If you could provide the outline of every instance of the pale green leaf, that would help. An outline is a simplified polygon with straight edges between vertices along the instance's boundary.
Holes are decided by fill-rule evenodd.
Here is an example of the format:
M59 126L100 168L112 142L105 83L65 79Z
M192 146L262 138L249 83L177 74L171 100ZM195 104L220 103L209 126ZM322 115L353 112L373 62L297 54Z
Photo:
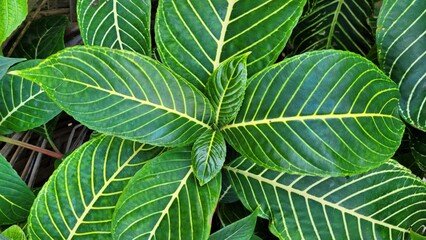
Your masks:
M256 224L256 223L258 211L257 208L255 211L248 216L241 219L223 228L212 234L209 238L209 240L245 240L250 239L253 235Z
M46 94L38 85L21 77L9 75L5 75L0 81L0 134L8 134L14 132L22 132L39 126L46 123L58 114L61 110ZM18 70L33 67L41 61L31 60L19 64L11 68L11 70Z
M26 240L27 238L24 231L18 226L16 225L12 225L2 232L1 235L5 236L7 239L14 240Z
M356 54L334 50L324 50L304 54L288 59L265 70L250 79L246 91L244 102L236 119L228 125L221 128L227 142L244 156L266 167L296 173L307 173L317 175L345 175L359 173L380 165L391 157L399 146L405 126L399 118L398 109L399 94L396 84L387 77L372 63Z
M381 67L385 73L389 75L391 79L398 83L401 95L399 103L402 117L410 124L415 127L426 131L426 73L425 69L426 63L426 28L425 24L426 20L426 1L422 0L384 0L378 20L377 37L376 41L378 50L378 59Z
M373 2L369 0L308 0L309 4L294 30L291 39L294 46L294 52L299 53L312 50L325 49L336 49L347 50L359 53L366 56L373 44L374 40L372 34L372 30L368 23L368 19L373 13Z
M195 176L199 181L201 185L205 184L215 177L220 171L225 161L226 153L226 146L224 138L222 134L218 131L205 131L194 143L192 149L191 160L192 158L192 167L194 171Z
M191 148L175 148L150 161L132 178L119 200L113 220L113 239L191 239L198 240L205 239L209 236L212 217L220 193L221 179L220 175L205 185L200 187L191 167Z
M156 41L162 61L201 90L203 90L208 78L221 62L229 58L251 51L253 52L248 58L248 74L250 75L259 71L276 60L284 47L292 30L301 14L306 0L275 1L271 0L213 0L209 1L189 0L161 0L159 5L156 23Z
M0 80L3 77L11 66L17 63L26 60L23 58L9 58L1 56L0 57Z
M151 1L147 0L81 0L77 2L77 15L83 41L86 45L94 45L112 48L129 50L150 56L151 52L150 19L151 21Z
M314 177L277 172L263 168L242 157L225 167L226 174L231 178L233 186L244 204L249 209L253 210L259 207L261 211L260 215L270 219L271 225L270 229L279 237L285 239L404 239L408 237L411 228L416 231L422 230L426 223L426 184L392 159L379 167L364 174L350 177Z
M26 17L28 12L27 5L27 0L0 0L0 46L13 32L22 22Z
M69 23L69 22L66 16L47 16L49 17L44 17L37 20L32 23L17 46L14 52L13 51L13 56L22 57L29 59L43 59L65 48L64 37L65 30Z
M35 197L33 193L23 180L19 176L16 172L2 155L0 155L0 221L0 225L5 225L14 224L26 220Z
M12 73L29 79L41 85L48 95L63 109L83 124L99 132L156 145L168 146L187 145L195 141L198 136L211 127L208 124L214 116L209 101L201 92L157 62L149 58L136 53L93 46L89 47L78 47L68 48L48 58L35 68L12 72Z
M111 239L111 220L118 199L129 180L147 161L153 158L161 152L163 149L104 135L96 138L86 143L71 154L65 160L53 174L39 193L31 210L28 229L31 239Z
M208 79L206 88L207 94L215 112L215 124L219 127L229 123L229 122L235 118L241 106L244 96L247 79L247 60L248 54L237 56L227 60L219 65L219 66Z

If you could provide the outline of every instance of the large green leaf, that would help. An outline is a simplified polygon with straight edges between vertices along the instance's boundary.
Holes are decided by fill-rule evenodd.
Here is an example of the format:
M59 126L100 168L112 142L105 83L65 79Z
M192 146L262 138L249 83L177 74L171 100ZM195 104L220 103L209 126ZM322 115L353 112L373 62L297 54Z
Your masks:
M29 28L26 32L13 53L13 56L22 57L29 59L43 59L65 48L64 37L65 30L69 23L69 22L66 16L48 16L37 20L32 23Z
M241 219L223 228L212 234L209 238L209 240L243 240L250 239L253 235L256 224L256 223L258 211L257 208L255 211L248 216Z
M94 45L120 49L124 49L134 51L146 55L151 55L151 49L150 23L151 15L151 0L81 0L77 2L77 15L83 41L86 45Z
M192 143L201 134L211 127L208 124L214 116L207 98L199 91L184 80L176 76L166 68L157 62L139 54L125 51L92 46L68 48L50 57L35 68L14 72L14 74L27 78L41 85L46 92L59 106L86 126L103 133L119 136L127 139L145 142L151 144L169 146L186 145Z
M14 132L20 132L37 127L47 122L58 114L61 110L46 94L38 85L33 82L26 80L21 77L6 75L0 81L0 134L8 134ZM19 64L11 68L11 70L15 70L24 69L36 66L41 61L31 60Z
M221 62L231 57L251 51L253 52L248 58L248 73L252 74L262 69L275 61L285 45L293 28L302 12L306 0L275 1L271 0L216 0L210 1L188 0L162 0L159 4L156 25L156 41L162 61L201 90L205 87L208 78Z
M44 186L37 197L29 218L29 233L32 239L106 239L111 238L111 221L115 206L124 188L130 179L148 160L153 158L160 153L163 149L103 135L88 142L72 153L59 167Z
M226 144L223 135L218 131L206 131L193 144L191 157L192 161L192 167L194 171L195 176L199 181L201 185L203 185L208 182L216 176L220 171L225 161L226 153Z
M260 207L261 216L270 219L271 224L270 229L278 236L283 239L406 239L409 234L411 228L415 231L421 231L426 224L426 184L392 159L380 167L363 174L350 177L314 177L277 172L263 168L241 157L225 168L225 172L232 179L232 184L245 206L251 210Z
M9 36L21 23L25 19L28 12L27 5L27 0L0 0L0 46Z
M191 148L175 148L154 159L144 166L131 180L119 200L113 220L113 239L191 239L198 240L205 239L209 236L212 217L220 193L221 179L220 174L208 183L200 187L191 167Z
M23 180L19 177L17 173L2 155L0 155L0 221L0 225L5 225L14 224L23 221L27 218L29 213L35 197L33 193Z
M415 127L426 131L426 74L425 70L426 62L426 24L426 1L422 0L384 0L383 4L378 20L377 37L376 41L378 49L378 59L381 67L394 81L398 83L401 94L400 103L401 116L410 124Z
M338 49L347 50L359 53L363 55L367 55L374 41L371 28L368 23L368 19L373 13L373 2L370 0L308 0L308 4L304 14L301 18L293 32L291 39L295 48L296 53L306 52L310 50L327 49Z
M332 50L324 50L304 54L288 59L261 72L249 80L244 102L236 119L230 124L221 128L227 141L243 155L259 164L269 168L297 173L307 173L317 175L345 175L359 173L380 165L391 157L398 147L405 127L398 114L398 100L399 96L397 86L370 62L356 54Z
M220 64L218 68L213 73L209 78L207 82L206 91L215 112L215 123L218 127L227 124L235 118L241 106L244 96L247 79L247 68L246 64L248 54L245 55L233 57Z

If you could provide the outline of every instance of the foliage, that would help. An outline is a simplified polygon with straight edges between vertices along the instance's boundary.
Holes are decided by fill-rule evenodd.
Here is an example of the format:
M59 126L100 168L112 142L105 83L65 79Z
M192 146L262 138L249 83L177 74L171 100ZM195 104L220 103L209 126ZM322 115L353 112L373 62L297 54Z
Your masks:
M61 38L66 21L41 21L35 26L50 36L30 32L15 53L16 57L47 58L41 61L28 61L8 68L23 59L6 59L0 70L10 73L1 80L5 110L0 111L2 134L30 129L46 123L62 110L99 134L67 157L43 187L32 206L28 221L28 235L34 239L88 238L99 239L165 239L172 238L197 239L259 239L256 224L267 218L270 232L280 239L404 239L426 233L426 184L391 157L398 151L410 151L408 162L417 163L424 171L425 137L425 72L423 67L425 59L424 25L426 4L423 0L384 0L375 27L367 20L375 17L373 1L332 1L308 0L276 1L226 0L204 1L160 0L155 17L150 1L102 1L80 0L76 8L84 45L44 53L47 48L35 44ZM234 200L248 210L228 209L236 215L228 218L222 207ZM400 147L406 124L410 124L408 149ZM379 66L364 57L377 55ZM212 219L219 219L222 224L216 230ZM151 17L155 18L155 28L151 29ZM236 151L240 157L228 158ZM157 52L161 59L152 59Z

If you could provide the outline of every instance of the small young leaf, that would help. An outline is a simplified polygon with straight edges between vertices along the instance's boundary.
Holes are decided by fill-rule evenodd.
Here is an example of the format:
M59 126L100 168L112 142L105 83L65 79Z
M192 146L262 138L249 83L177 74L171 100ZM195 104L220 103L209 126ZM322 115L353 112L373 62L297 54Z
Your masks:
M248 216L241 219L223 228L212 234L209 238L209 240L243 240L250 239L253 235L256 224L256 223L258 211L257 209L254 211Z
M12 0L14 1L6 0L0 0L0 39L0 47L9 36L22 22L26 17L28 13L28 9L27 0Z
M426 1L422 0L384 0L378 19L377 26L378 24L376 42L378 50L378 60L383 71L393 80L398 83L401 95L399 102L401 115L408 123L417 128L426 131L426 76L425 72L426 60L426 45L425 28L426 16L425 12L426 6Z
M28 231L31 239L73 239L83 235L86 239L111 239L111 221L115 206L121 193L131 177L149 160L161 153L163 149L114 137L102 135L84 144L65 159L63 163L58 167L39 193L30 214Z
M61 109L54 103L38 85L21 77L6 75L0 81L0 134L8 134L14 132L20 132L37 127L47 122L60 113ZM35 60L31 60L19 64L11 68L11 70L18 70L33 67L41 61Z
M142 55L122 50L116 50L94 46L80 46L78 47L68 48L50 57L34 68L18 71L12 73L29 79L41 85L48 95L63 109L80 122L90 128L99 132L145 143L162 146L181 146L193 143L200 134L211 128L209 124L213 118L213 113L209 101L200 91L159 63Z
M5 236L7 239L12 240L25 240L27 239L25 233L20 227L16 225L12 225L2 232L1 235Z
M0 225L4 225L13 224L26 220L30 211L32 205L35 197L33 193L23 180L19 177L17 173L2 155L0 155L0 221Z
M21 40L13 53L13 56L22 57L29 59L43 59L65 48L64 37L65 30L69 23L69 22L66 16L48 16L39 19L33 22L30 26Z
M227 124L236 117L243 101L247 79L247 60L248 54L234 57L220 64L219 66L208 79L206 88L208 96L215 112L215 124L219 127Z
M260 216L270 219L272 233L283 239L405 239L409 234L410 227L415 231L420 231L426 224L426 183L415 176L408 170L393 160L389 161L377 168L363 174L349 177L315 177L303 175L293 175L266 169L242 157L224 167L224 173L230 177L234 189L247 209L252 210L260 207Z
M205 239L209 236L211 221L219 196L221 184L221 174L200 188L191 168L191 149L187 147L173 149L152 160L143 167L130 181L119 200L113 219L113 238L117 240L138 239L191 239L196 240Z
M398 103L399 93L396 84L387 77L371 62L356 54L334 50L324 50L301 54L270 67L249 79L243 104L235 120L220 129L228 143L244 156L253 161L268 168L296 173L306 173L314 175L328 175L339 176L360 173L382 164L393 156L400 143L405 126L398 114Z
M192 161L192 166L194 170L194 174L199 181L201 185L205 184L215 177L220 171L225 161L226 151L226 146L224 138L222 134L218 131L206 131L196 140L193 146L191 155Z
M151 0L115 0L111 1L105 0L79 0L77 3L77 15L83 41L87 45L94 45L117 49L124 49L129 50L150 56L151 50L150 19L151 20Z

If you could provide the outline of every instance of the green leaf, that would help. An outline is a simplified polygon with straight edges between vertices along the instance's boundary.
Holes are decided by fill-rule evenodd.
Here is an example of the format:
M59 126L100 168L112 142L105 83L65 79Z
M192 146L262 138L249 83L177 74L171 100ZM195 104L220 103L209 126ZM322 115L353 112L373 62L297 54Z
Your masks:
M370 0L337 0L333 1L325 0L308 0L308 6L293 32L292 40L296 53L306 52L311 50L326 49L336 49L347 50L361 54L365 56L367 55L374 42L371 29L368 23L368 19L373 13L373 2Z
M243 240L250 239L253 235L256 224L256 223L258 211L257 208L255 211L248 216L237 221L227 226L212 234L209 238L209 240L228 240L226 239L235 240Z
M113 220L113 239L173 239L206 239L209 235L212 216L220 193L221 179L220 175L203 186L199 186L191 167L191 148L175 148L150 161L130 181L119 201Z
M106 239L111 238L111 219L118 199L129 180L147 161L160 153L163 149L103 135L86 143L71 154L66 159L53 174L37 196L35 203L31 210L28 231L32 239L62 239L89 238Z
M176 146L187 145L195 141L198 136L211 127L208 124L214 116L209 102L205 96L191 85L154 60L136 53L92 46L68 48L50 57L35 68L20 71L16 71L12 73L29 79L41 85L46 92L59 106L76 119L90 128L100 132L150 144L165 146Z
M27 218L31 206L34 200L35 196L29 188L7 161L1 154L0 157L0 173L1 171L0 180L0 225L4 225L13 224L23 221Z
M324 50L303 54L286 60L263 71L250 79L246 90L245 99L236 119L230 124L221 129L228 143L244 156L268 168L296 173L305 173L317 175L331 175L336 176L360 173L382 164L391 157L399 146L405 126L398 116L398 100L399 96L397 86L369 61L353 53L331 50Z
M265 0L226 0L205 1L193 0L164 0L159 2L156 24L156 41L162 61L183 77L195 85L198 89L203 90L208 78L221 62L229 58L251 51L253 52L248 58L248 74L250 75L259 71L276 60L286 43L292 30L301 14L306 0L277 1Z
M14 51L12 56L23 57L30 59L43 59L65 48L64 37L65 30L69 23L67 16L47 16L49 17L44 17L33 22L28 29Z
M38 85L33 82L26 80L21 77L6 75L0 81L0 134L8 134L14 132L22 132L39 126L47 122L57 115L61 111L58 106L54 103ZM11 70L18 70L33 67L41 61L31 60L19 64L11 68Z
M215 124L220 127L227 124L235 118L241 106L244 96L247 79L247 60L248 54L244 54L227 60L219 65L219 66L208 79L206 88L208 96L215 112L216 119L215 120Z
M251 212L247 210L238 198L237 202L222 204L222 203L218 205L216 212L218 217L220 221L221 227L224 227L244 218L248 216Z
M6 0L0 0L0 47L2 44L22 22L25 19L28 12L27 5L27 0L12 0L14 1Z
M378 20L377 37L376 41L379 55L378 56L380 65L384 72L389 75L391 79L398 83L401 94L400 103L400 109L402 117L411 125L426 132L426 76L425 72L426 60L426 42L425 33L426 11L426 1L422 0L417 0L409 1L405 0L394 1L384 0Z
M25 233L20 227L16 225L13 225L9 227L4 231L0 234L11 240L25 240L27 239Z
M410 227L415 231L422 229L426 223L425 215L426 211L426 184L392 159L379 167L364 174L350 177L316 177L290 174L272 171L259 166L242 157L225 167L225 172L231 178L233 186L244 205L250 210L260 207L260 215L270 219L271 224L270 228L274 234L283 239L403 239L408 236Z
M216 176L220 171L225 161L226 153L226 146L224 138L222 134L218 131L206 131L196 140L192 148L192 152L191 156L192 162L192 167L194 171L195 176L200 181L200 185L204 185Z
M17 63L26 60L23 58L9 58L1 56L0 57L0 80L3 77L11 66Z
M150 56L151 52L150 20L151 18L151 1L147 0L81 0L77 2L77 15L83 41L86 45L94 45L112 48L129 50Z
M409 128L410 144L410 146L411 152L415 160L415 161L422 171L426 172L426 132L421 131L416 129L413 129Z
M426 236L421 235L411 230L410 231L410 239L413 240L426 240Z

